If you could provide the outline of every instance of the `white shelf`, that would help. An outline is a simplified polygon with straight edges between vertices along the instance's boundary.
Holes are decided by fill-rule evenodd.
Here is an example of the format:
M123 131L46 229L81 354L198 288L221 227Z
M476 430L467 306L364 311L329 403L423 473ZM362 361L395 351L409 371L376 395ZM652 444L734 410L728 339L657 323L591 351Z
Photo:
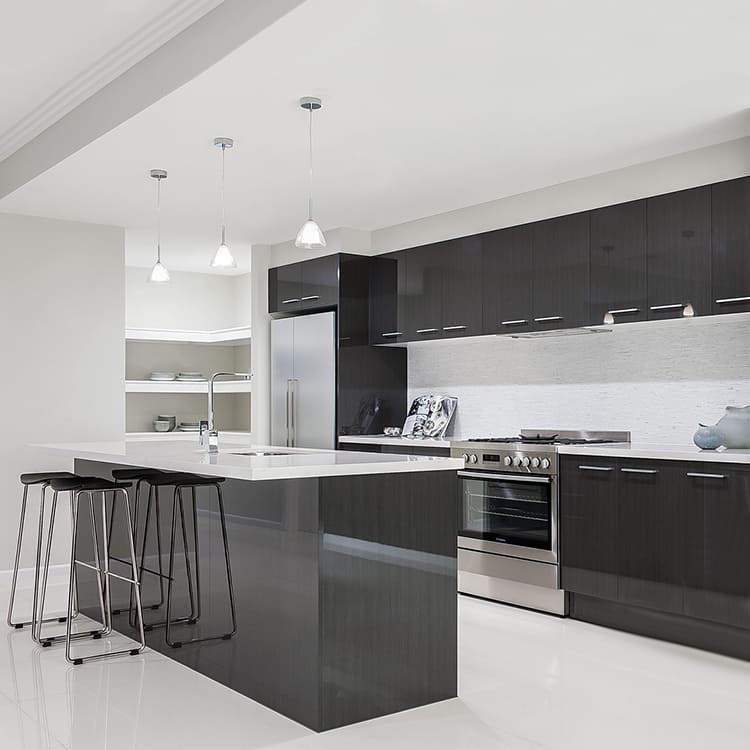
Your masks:
M147 432L132 432L126 433L126 440L131 441L152 441L175 440L181 440L198 442L198 434L194 432L183 432L175 430L167 433L161 433L153 431ZM230 441L235 440L241 442L250 442L250 432L239 430L219 430L220 439Z
M251 330L250 326L239 327L209 331L170 329L128 328L125 332L126 341L145 342L191 343L206 344L220 344L239 345L250 340L251 336Z
M141 380L127 380L125 384L125 393L149 393L208 394L208 381L191 382L187 381L163 381ZM250 380L229 381L217 381L214 385L214 393L251 393L251 384Z

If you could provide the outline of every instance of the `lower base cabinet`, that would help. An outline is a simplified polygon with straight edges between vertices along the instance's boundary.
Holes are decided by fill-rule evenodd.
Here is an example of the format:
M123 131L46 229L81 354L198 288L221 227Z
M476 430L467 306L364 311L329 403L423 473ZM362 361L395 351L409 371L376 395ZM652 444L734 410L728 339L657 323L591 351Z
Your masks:
M562 455L560 477L561 530L560 535L562 588L573 593L653 611L679 615L750 630L750 467L711 463L592 458Z

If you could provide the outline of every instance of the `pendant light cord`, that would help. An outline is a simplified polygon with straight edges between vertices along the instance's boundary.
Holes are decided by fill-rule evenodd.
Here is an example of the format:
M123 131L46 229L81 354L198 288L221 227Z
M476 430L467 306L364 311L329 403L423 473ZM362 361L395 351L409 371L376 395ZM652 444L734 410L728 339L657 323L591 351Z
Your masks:
M308 220L312 220L312 206L313 184L313 149L312 130L313 108L311 104L309 107L309 185L308 208Z
M161 215L160 198L160 194L161 176L157 180L157 263L161 263L160 249L161 231Z
M222 142L221 149L222 153L221 158L222 162L221 163L221 243L222 245L226 244L226 233L225 210L225 157L226 145Z

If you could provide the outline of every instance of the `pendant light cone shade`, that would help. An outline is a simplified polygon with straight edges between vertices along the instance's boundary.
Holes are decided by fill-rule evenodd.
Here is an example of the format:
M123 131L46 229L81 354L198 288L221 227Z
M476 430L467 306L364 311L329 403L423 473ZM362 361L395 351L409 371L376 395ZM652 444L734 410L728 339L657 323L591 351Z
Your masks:
M157 204L156 208L157 216L157 258L149 276L149 282L156 283L164 283L170 281L170 276L168 271L161 261L161 220L160 197L160 191L161 181L167 178L167 172L164 170L155 169L150 171L150 176L157 181Z
M309 184L308 207L308 217L300 229L295 240L295 247L309 249L322 249L326 247L325 237L319 226L314 220L312 214L313 174L312 116L314 110L320 109L322 105L321 99L314 97L302 97L299 105L309 113L309 126L308 130L309 140Z
M228 148L232 148L234 144L233 139L224 137L218 137L214 139L214 146L221 148L221 236L220 243L210 263L210 267L221 269L237 269L237 264L229 248L226 237L225 196L225 153Z
M166 267L159 261L154 264L149 277L149 281L155 283L164 283L170 281L170 276Z
M326 248L326 241L323 232L314 220L308 219L301 227L297 235L295 242L296 247L301 248L309 249Z

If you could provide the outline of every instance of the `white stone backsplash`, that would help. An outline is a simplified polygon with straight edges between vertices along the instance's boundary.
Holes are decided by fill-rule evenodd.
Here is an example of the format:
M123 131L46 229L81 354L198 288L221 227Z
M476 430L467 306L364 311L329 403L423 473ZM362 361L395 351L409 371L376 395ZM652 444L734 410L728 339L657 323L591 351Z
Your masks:
M430 392L458 397L460 403L450 432L456 437L513 435L523 428L598 429L631 430L633 441L689 445L698 423L714 424L722 415L725 405L750 405L750 313L742 314L617 325L608 333L526 339L494 336L415 343L408 346L408 399Z

